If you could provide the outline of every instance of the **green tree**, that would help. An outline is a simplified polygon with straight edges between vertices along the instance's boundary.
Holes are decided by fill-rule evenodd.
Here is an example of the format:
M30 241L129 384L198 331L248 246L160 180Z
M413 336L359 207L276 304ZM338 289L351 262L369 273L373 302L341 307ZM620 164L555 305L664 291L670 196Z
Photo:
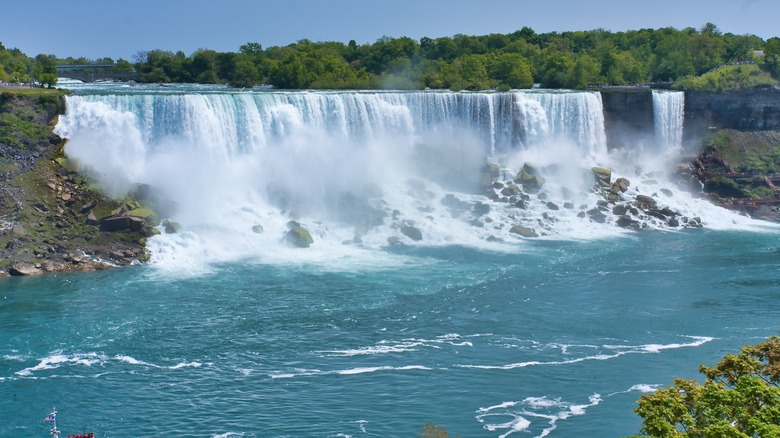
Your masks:
M763 67L768 72L776 79L780 79L780 38L774 37L767 40L764 49L764 58Z
M549 54L542 70L542 83L545 87L554 88L561 88L566 87L569 82L569 72L574 66L574 61L572 55L567 52L554 51Z
M246 55L237 55L235 60L233 73L229 81L230 86L238 88L251 87L257 84L259 78L259 74L255 65Z
M36 80L48 88L52 88L56 85L58 80L56 67L57 61L56 56L40 54L35 58L36 62L36 65L34 69L34 75Z
M576 59L573 67L570 71L566 78L565 86L569 88L583 88L588 85L602 83L601 78L599 74L601 67L594 57L585 54L580 54Z
M117 72L132 72L133 68L132 64L128 61L121 58L117 60L115 65L113 69Z
M780 338L772 337L765 342L752 346L744 346L738 355L728 354L714 367L702 366L698 369L707 378L702 385L693 380L675 379L674 385L642 396L635 411L643 418L642 433L650 436L665 437L780 437L780 343Z
M488 63L488 71L490 79L494 80L511 88L519 89L524 88L531 88L534 84L529 63L520 55L516 53L504 53L491 57Z

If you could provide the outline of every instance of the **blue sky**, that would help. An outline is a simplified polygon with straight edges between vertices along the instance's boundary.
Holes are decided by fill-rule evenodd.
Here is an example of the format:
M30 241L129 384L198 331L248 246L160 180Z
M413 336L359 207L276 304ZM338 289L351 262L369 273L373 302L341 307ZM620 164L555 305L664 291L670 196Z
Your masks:
M458 34L475 35L512 32L527 25L538 32L603 29L614 31L658 27L699 28L708 21L716 24L722 32L757 35L765 39L780 35L780 0L421 0L358 1L352 0L277 0L272 2L260 0L189 0L185 1L153 0L116 1L112 0L38 0L34 2L4 1L0 9L0 41L8 48L18 48L30 56L42 53L95 59L101 57L132 59L138 51L159 49L191 53L200 48L234 52L245 42L258 42L265 47L288 44L304 38L315 41L372 42L383 36L438 37Z

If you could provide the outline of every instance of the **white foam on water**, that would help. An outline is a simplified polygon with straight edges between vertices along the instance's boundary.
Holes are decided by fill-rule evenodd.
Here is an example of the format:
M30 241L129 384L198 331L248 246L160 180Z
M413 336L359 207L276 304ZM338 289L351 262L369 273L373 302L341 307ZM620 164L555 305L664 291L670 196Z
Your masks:
M661 385L657 384L637 384L629 388L627 392L633 392L652 393L658 390Z
M448 334L431 339L404 339L400 341L387 340L383 340L372 346L341 350L326 350L318 352L326 356L347 357L370 355L393 354L418 351L423 348L441 349L443 345L455 347L473 347L472 341L461 340L461 336L457 334Z
M175 365L168 367L168 368L173 370L177 369L186 368L198 368L202 366L202 363L193 361L194 362L181 362Z
M292 372L272 372L267 375L273 379L281 379L330 375L344 375L344 376L365 374L369 373L382 372L415 371L433 371L433 368L420 365L409 365L407 366L387 366L365 367L358 367L346 369L325 371L321 370L296 370Z
M117 355L113 358L115 359L128 364L146 366L156 368L162 368L157 365L138 360L130 356L122 355Z
M553 399L546 397L528 397L520 401L505 402L488 408L478 408L476 418L479 422L484 424L483 428L489 431L507 431L499 437L506 437L517 432L532 433L537 437L546 437L556 429L558 420L566 420L571 417L585 415L588 408L598 405L603 400L599 394L592 394L588 399L588 404L576 404L563 401L559 398ZM494 417L510 417L509 421L498 423L493 422ZM535 424L536 420L542 420L547 426L539 426Z
M428 367L417 365L411 365L409 366L403 366L399 367L391 366L369 367L361 367L336 371L333 373L341 375L354 375L358 374L371 373L381 371L404 371L417 370L430 371L433 369Z
M587 355L564 360L542 361L537 360L513 363L502 365L490 365L458 364L453 366L461 368L502 370L510 370L532 366L565 365L589 361L597 361L608 360L631 354L656 354L667 350L683 348L692 348L700 346L715 339L711 337L691 336L687 337L695 340L692 342L684 343L629 345L577 346L579 347L596 348L605 351L604 353ZM563 354L569 354L568 348L561 348L560 344L550 344L546 347L560 348Z
M91 366L105 361L106 357L96 353L92 353L68 355L59 350L41 359L37 365L16 372L15 375L26 377L31 376L34 372L55 369L65 365L70 365Z

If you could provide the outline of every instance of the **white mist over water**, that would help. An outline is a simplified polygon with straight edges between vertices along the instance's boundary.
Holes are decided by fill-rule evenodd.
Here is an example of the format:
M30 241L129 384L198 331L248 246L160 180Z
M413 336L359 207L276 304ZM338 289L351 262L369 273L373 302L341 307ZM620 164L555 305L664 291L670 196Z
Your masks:
M623 235L625 231L615 226L611 213L603 225L582 217L581 211L594 208L601 197L592 190L591 166L605 166L632 181L628 194L647 194L691 217L700 215L708 226L733 227L750 222L683 193L661 173L682 139L682 93L653 93L659 151L607 151L600 93L589 92L532 91L505 93L397 92L291 92L74 95L67 98L67 114L61 117L56 132L69 139L65 151L114 193L123 193L134 183L148 183L173 205L169 216L183 225L184 233L150 238L149 246L155 263L189 267L249 257L263 261L294 260L318 263L360 259L394 239L405 244L430 245L459 244L505 250L505 243L522 242L508 230L518 224L534 229L542 237L584 239ZM501 166L499 181L511 181L526 162L534 166L547 180L540 193L531 195L525 209L486 198L482 171L487 161ZM308 250L290 248L281 243L289 221L295 219L311 232L315 242ZM411 224L422 232L423 240L416 243L399 230ZM258 224L265 230L260 235L251 229ZM341 244L356 239L359 245Z

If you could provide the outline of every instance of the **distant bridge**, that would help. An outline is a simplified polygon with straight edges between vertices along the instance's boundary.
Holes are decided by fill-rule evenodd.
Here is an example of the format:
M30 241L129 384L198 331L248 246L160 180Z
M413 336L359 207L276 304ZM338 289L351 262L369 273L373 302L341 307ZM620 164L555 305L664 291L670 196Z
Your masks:
M65 65L56 65L58 77L65 77L80 80L84 82L92 82L103 80L130 81L131 80L136 81L140 80L141 74L134 71L115 71L115 64L98 64L76 65L67 64Z

